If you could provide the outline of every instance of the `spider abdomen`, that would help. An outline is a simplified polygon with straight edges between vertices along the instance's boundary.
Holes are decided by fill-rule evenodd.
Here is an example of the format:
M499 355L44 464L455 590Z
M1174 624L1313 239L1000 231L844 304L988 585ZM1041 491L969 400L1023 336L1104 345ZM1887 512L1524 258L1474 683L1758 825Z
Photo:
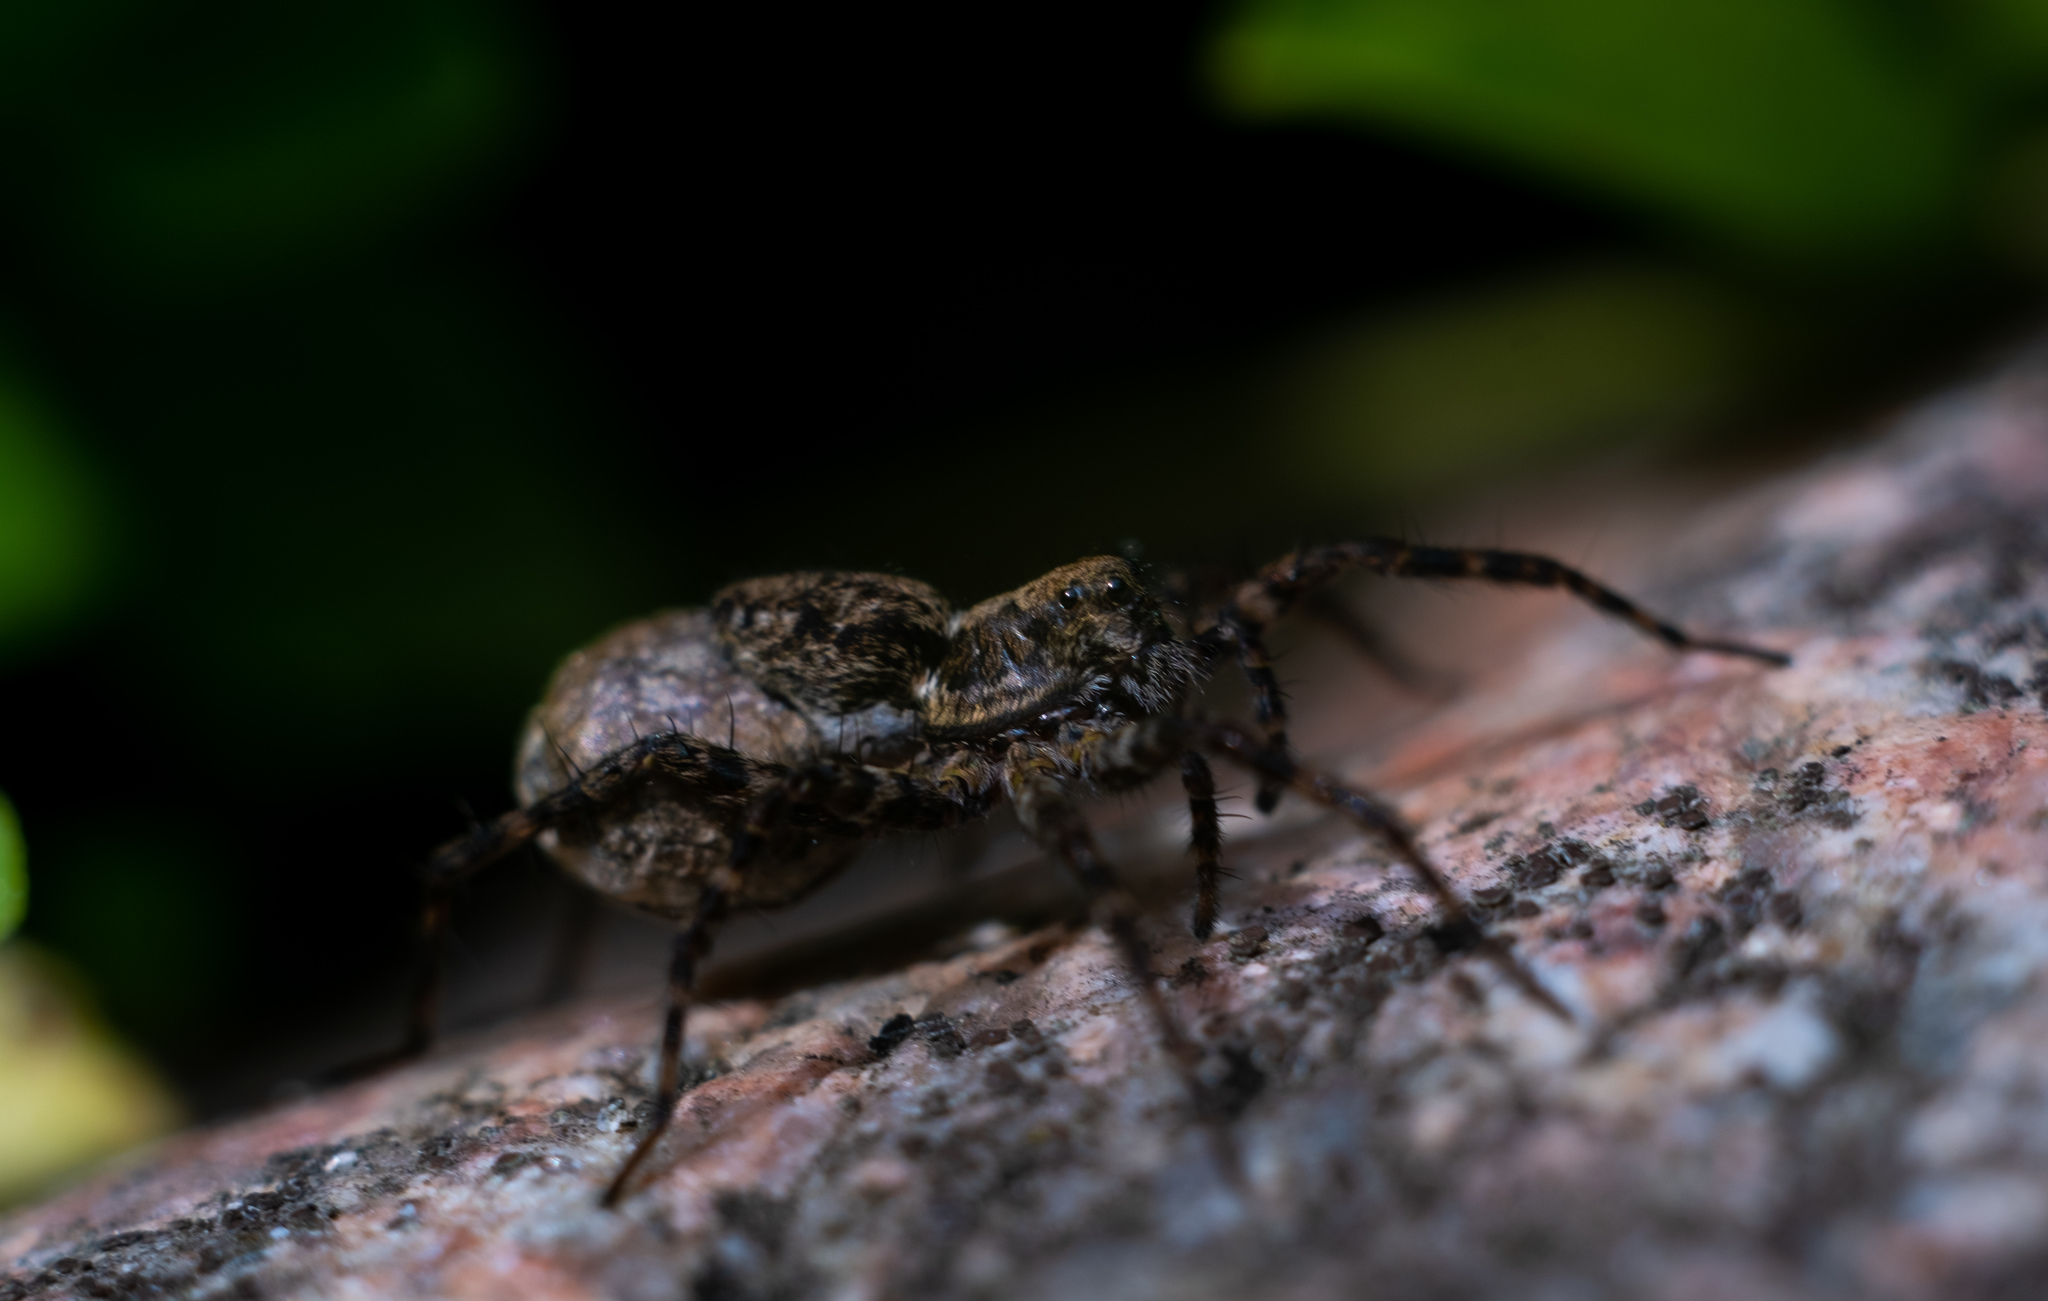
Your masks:
M714 635L712 614L703 610L674 610L621 626L563 660L527 721L516 759L515 788L522 807L560 789L640 737L682 731L769 763L795 766L835 746L837 738L822 736L813 721L735 667ZM695 916L706 877L731 857L734 830L745 815L744 795L720 797L682 791L676 778L655 773L602 815L571 818L538 836L541 845L565 870L605 896L674 921ZM788 904L848 864L860 845L847 837L803 836L784 844L750 868L735 904L771 908Z

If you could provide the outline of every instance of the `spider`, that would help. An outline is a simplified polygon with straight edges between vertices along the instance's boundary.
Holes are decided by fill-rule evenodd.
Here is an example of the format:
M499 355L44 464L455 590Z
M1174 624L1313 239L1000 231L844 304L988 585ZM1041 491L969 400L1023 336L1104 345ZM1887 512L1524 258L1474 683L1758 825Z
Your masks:
M685 1022L697 971L731 910L788 906L846 867L865 837L952 828L1008 800L1026 833L1071 871L1128 969L1203 1120L1220 1134L1220 1111L1196 1073L1203 1054L1170 1013L1149 968L1136 905L1098 849L1079 805L1082 793L1129 790L1177 769L1190 806L1196 891L1191 931L1206 940L1218 923L1222 841L1210 754L1245 768L1258 779L1257 807L1270 813L1286 789L1342 812L1381 838L1437 901L1440 932L1490 960L1532 999L1568 1021L1570 1012L1474 920L1399 817L1377 798L1301 766L1289 753L1282 693L1261 641L1266 628L1302 596L1345 572L1561 587L1679 651L1717 652L1784 666L1783 653L1688 634L1578 571L1541 556L1493 550L1430 548L1380 538L1302 550L1268 565L1183 636L1123 558L1086 558L962 611L924 583L888 574L807 572L741 581L718 592L709 608L673 611L619 628L563 662L526 727L515 770L520 807L438 848L429 863L419 965L402 1045L351 1073L423 1053L435 1032L439 961L456 884L532 840L586 886L674 925L653 1117L602 1196L614 1207L667 1128L679 1098ZM1253 689L1257 730L1205 721L1183 712L1188 692L1226 657L1235 657Z

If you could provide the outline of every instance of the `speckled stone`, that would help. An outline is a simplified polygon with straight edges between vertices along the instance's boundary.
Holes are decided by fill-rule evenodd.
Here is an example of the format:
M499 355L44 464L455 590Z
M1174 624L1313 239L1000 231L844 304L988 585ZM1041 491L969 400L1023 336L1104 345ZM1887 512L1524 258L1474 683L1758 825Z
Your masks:
M692 1021L692 1057L717 1072L691 1089L643 1188L616 1214L595 1205L645 1106L653 1003L594 1003L517 1022L386 1078L175 1139L42 1205L0 1219L0 1297L158 1295L301 1297L1185 1297L1956 1298L2032 1295L2048 1265L2048 367L2038 357L1909 415L1869 447L1717 504L1682 523L1627 581L1689 624L1793 651L1791 669L1667 655L1554 603L1445 706L1371 735L1337 700L1302 720L1309 748L1394 799L1455 882L1579 1019L1565 1026L1480 964L1436 950L1427 902L1372 843L1323 818L1237 825L1224 933L1198 946L1166 915L1153 931L1161 988L1209 1050L1211 1076L1245 1105L1233 1128L1248 1174L1242 1194L1225 1183L1111 949L1092 931L978 932L977 948L888 975L704 1011Z

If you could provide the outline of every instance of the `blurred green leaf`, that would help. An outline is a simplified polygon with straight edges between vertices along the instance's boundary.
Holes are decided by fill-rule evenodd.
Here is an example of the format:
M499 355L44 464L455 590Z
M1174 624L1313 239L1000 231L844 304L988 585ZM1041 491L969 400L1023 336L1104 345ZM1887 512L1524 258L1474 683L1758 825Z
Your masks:
M0 794L0 940L4 940L20 923L26 911L28 896L26 848L17 816L4 794Z
M1965 24L1969 35L1969 62L1982 74L2002 75L2022 84L2036 82L2048 68L2048 4L2041 0L1972 0L1944 11Z
M107 550L105 509L90 472L68 447L53 423L19 388L0 375L0 662L20 653L24 647L49 634L82 609L104 571Z
M1972 146L1969 70L1944 66L1959 40L1910 8L1825 0L1248 0L1222 30L1213 51L1214 77L1230 105L1254 117L1305 116L1393 125L1494 155L1670 214L1752 248L1817 262L1847 262L1939 242L1959 216Z
M219 868L219 854L191 829L147 819L114 815L39 840L37 900L29 933L81 967L117 1025L153 1043L164 1044L208 1021L231 973L237 944L234 932L245 910Z
M471 186L509 154L532 119L532 59L507 6L470 0L315 0L288 6L196 0L167 3L102 0L82 19L60 0L33 0L0 25L0 87L0 138L10 149L0 161L25 207L42 214L46 230L96 273L209 291L324 258L409 222Z
M1686 428L1732 408L1768 377L1790 334L1753 305L1700 277L1646 266L1597 264L1570 268L1436 302L1343 331L1307 353L1281 384L1279 421L1322 467L1317 478L1333 490L1379 499L1491 478L1535 462L1554 461L1624 437Z

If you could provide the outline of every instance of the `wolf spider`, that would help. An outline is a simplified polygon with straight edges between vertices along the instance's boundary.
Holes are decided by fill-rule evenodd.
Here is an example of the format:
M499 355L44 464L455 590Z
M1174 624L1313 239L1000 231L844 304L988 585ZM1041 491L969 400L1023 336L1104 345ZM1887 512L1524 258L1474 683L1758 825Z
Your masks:
M1284 703L1261 636L1297 598L1347 571L1564 588L1677 650L1721 652L1783 666L1786 655L1741 644L1693 637L1575 570L1541 556L1370 540L1303 550L1267 566L1183 637L1126 561L1108 556L1082 560L960 612L924 583L883 574L800 573L743 581L718 592L710 609L675 611L620 628L563 663L529 721L516 769L520 807L438 848L428 866L420 961L403 1044L356 1071L423 1053L434 1035L440 953L456 884L532 840L587 886L675 925L653 1117L602 1198L613 1207L662 1136L677 1105L685 1021L696 973L731 909L791 904L847 865L864 837L950 829L1008 799L1027 834L1069 868L1128 968L1227 1168L1235 1167L1220 1108L1195 1073L1203 1055L1169 1011L1149 968L1135 904L1099 851L1077 801L1082 792L1129 790L1177 767L1190 807L1196 888L1192 933L1206 939L1218 921L1221 835L1209 754L1251 771L1265 812L1289 789L1343 813L1383 839L1439 904L1440 928L1487 958L1532 999L1568 1021L1571 1014L1501 945L1483 932L1398 816L1376 798L1303 767L1288 752ZM1182 701L1225 654L1235 656L1255 695L1258 731L1186 717Z

